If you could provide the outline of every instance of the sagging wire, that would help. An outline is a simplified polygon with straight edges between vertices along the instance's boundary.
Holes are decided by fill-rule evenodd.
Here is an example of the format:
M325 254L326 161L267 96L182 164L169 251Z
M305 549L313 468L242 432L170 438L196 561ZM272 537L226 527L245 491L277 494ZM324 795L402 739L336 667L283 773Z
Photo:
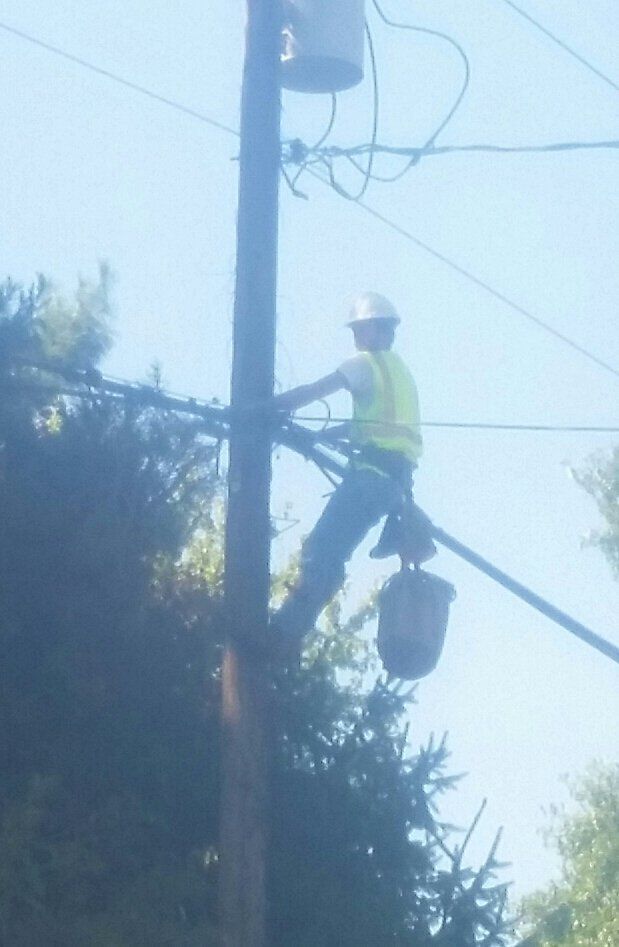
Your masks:
M379 113L380 99L376 56L371 31L366 20L365 31L371 65L373 93L373 116L371 140L369 150L367 167L363 170L355 161L351 162L359 172L365 176L358 194L352 194L335 180L332 160L325 161L332 188L341 196L348 200L356 202L362 199L366 192L370 182L374 178L373 169L378 137Z
M462 103L470 83L471 71L469 58L460 43L450 35L438 30L394 21L385 14L378 0L371 0L381 21L391 28L408 30L429 35L447 42L456 50L464 67L464 74L461 88L452 106L428 139L420 147L380 145L374 135L371 142L348 148L335 147L322 148L323 141L308 148L300 139L294 142L285 160L302 166L299 173L321 166L326 172L330 186L342 196L350 200L361 199L351 194L336 181L333 165L336 158L344 158L364 179L361 196L365 194L370 180L386 184L396 182L426 157L468 152L482 152L506 154L535 153L547 153L582 150L614 150L619 148L619 140L558 142L539 145L507 146L491 144L452 145L436 146L436 140L450 122ZM373 173L372 164L377 153L408 158L406 165L394 175L381 175ZM356 159L364 155L369 155L367 169ZM371 46L372 74L376 76L376 65Z
M326 129L319 140L315 143L313 147L309 149L308 155L317 150L325 143L332 131L335 124L337 113L337 95L334 93L331 94L331 115ZM303 163L294 178L292 184L294 189L296 186L297 182L305 170L305 163Z
M282 162L282 169L286 182L295 196L307 199L307 195L297 189L296 185L301 175L311 167L319 166L325 169L331 187L342 197L353 202L361 200L365 194L371 180L375 179L373 172L375 156L377 151L380 99L376 54L370 27L366 20L365 33L371 65L373 100L373 114L371 139L367 149L368 157L367 166L363 167L340 149L323 149L322 146L331 132L335 121L335 95L333 107L332 119L326 132L318 143L308 148L299 138L287 143L287 151ZM357 193L352 193L336 179L333 163L333 157L338 157L343 154L364 178L362 185ZM300 164L299 170L292 180L284 169L284 163Z
M452 106L436 128L420 149L422 153L433 146L436 140L452 119L459 108L468 90L471 75L470 62L465 50L456 39L441 31L429 28L396 22L387 17L377 0L372 0L373 5L380 19L389 27L421 33L435 37L449 43L457 52L461 59L464 66L464 75L461 88ZM374 180L387 183L392 183L399 180L413 167L417 164L420 158L417 154L413 153L406 165L400 172L391 176L375 176Z
M319 423L322 425L317 434L322 434L327 430L330 425L334 423L331 412L331 408L328 401L325 399L320 399L315 403L322 405L325 409L325 417L315 416L309 418L305 417L301 417L293 413L291 419L294 421L301 421L301 420Z
M471 73L469 58L460 43L448 34L426 27L422 27L409 24L398 23L387 18L377 0L371 0L379 16L385 24L393 28L414 31L439 38L451 45L458 52L464 67L464 75L462 87L450 110L426 142L424 148L431 146L449 123L459 108L468 90Z
M289 149L284 161L300 164L300 168L292 182L284 171L285 178L293 191L299 176L311 167L321 166L326 172L331 187L341 196L354 202L362 199L371 181L390 183L400 179L428 153L432 153L437 138L451 120L461 104L470 83L470 62L462 46L452 37L440 31L424 27L398 23L388 18L376 0L371 0L381 20L389 27L424 33L447 42L456 49L464 64L464 78L458 94L448 112L423 145L417 148L401 149L378 145L379 95L378 70L376 56L370 27L366 20L365 29L371 65L374 105L374 116L370 143L347 149L336 147L323 148L324 141L310 147L297 140L289 144ZM352 193L335 178L334 161L338 158L345 158L364 179L358 193ZM385 176L373 173L375 158L378 153L405 154L408 158L406 166L395 175ZM368 157L367 167L363 167L356 158L367 153ZM307 197L299 192L296 196Z
M315 163L316 159L311 160L313 154L324 145L334 127L337 115L337 97L336 93L331 93L331 111L327 126L321 136L313 145L308 147L298 138L284 143L287 150L282 157L281 166L282 174L293 196L308 200L308 196L297 188L297 183L309 164ZM298 165L299 169L292 179L288 174L285 167L286 162Z

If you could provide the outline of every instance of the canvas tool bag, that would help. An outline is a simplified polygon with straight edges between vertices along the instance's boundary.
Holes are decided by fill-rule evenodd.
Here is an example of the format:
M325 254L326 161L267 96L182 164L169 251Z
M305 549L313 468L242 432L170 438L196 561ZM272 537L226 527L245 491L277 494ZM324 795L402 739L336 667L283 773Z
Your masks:
M422 570L405 567L387 581L381 590L379 597L378 649L386 671L394 677L414 680L424 677L436 667L444 645L450 604L455 598L455 589L448 581Z

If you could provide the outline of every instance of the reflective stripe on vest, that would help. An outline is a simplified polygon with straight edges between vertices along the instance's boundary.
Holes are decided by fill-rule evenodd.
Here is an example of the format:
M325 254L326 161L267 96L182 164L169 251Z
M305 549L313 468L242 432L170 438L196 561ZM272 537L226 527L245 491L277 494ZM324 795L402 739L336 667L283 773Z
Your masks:
M354 407L352 432L354 443L359 446L372 445L380 449L399 452L412 461L416 461L422 453L422 443L419 428L419 415L417 391L413 378L402 360L396 353L389 351L364 353L373 374L373 391L369 398L354 397Z

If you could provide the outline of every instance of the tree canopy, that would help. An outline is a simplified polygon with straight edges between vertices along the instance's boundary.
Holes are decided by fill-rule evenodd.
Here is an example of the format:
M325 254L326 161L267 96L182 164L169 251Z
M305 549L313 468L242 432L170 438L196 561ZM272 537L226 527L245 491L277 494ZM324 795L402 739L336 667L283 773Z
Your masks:
M619 942L619 766L597 766L571 785L571 796L577 807L572 811L555 812L555 822L548 834L558 851L562 862L562 880L527 900L526 915L532 931L524 942L527 947L615 947Z
M97 283L80 282L75 300L65 301L45 279L28 291L8 282L0 290L0 560L0 654L3 672L0 704L0 942L18 946L155 947L216 943L219 787L219 678L222 635L220 493L214 446L202 436L198 422L78 386L59 388L55 362L93 370L111 343L108 272L103 270ZM440 795L451 787L445 743L429 741L416 755L410 752L406 724L415 695L380 679L367 691L360 684L372 658L353 642L354 621L340 628L336 603L300 671L281 675L273 684L272 826L268 885L270 940L273 947L408 944L413 947L503 945L505 886L496 880L495 849L476 871L467 870L462 840L439 821Z
M590 541L601 549L607 558L615 575L619 580L619 445L610 456L598 455L592 458L589 464L585 469L575 472L575 478L594 499L605 522L605 528L592 534Z
M584 776L570 783L572 800L576 805L574 810L553 811L555 819L547 834L548 841L557 849L562 864L561 880L525 901L525 926L530 930L521 947L615 947L619 942L619 766L596 764ZM574 472L575 479L594 499L605 522L604 530L593 532L588 542L599 547L608 560L615 574L619 579L619 446L609 456L595 455L584 469Z

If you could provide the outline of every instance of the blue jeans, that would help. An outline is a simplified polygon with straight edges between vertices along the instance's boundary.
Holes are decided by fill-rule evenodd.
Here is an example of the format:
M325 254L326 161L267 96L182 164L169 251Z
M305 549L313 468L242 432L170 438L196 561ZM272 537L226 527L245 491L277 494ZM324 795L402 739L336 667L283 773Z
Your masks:
M274 618L274 625L285 635L301 637L312 629L319 614L343 584L345 579L345 565L368 532L380 519L398 507L403 498L403 487L393 479L372 470L350 468L341 483L332 495L316 525L302 546L299 573L294 587Z

